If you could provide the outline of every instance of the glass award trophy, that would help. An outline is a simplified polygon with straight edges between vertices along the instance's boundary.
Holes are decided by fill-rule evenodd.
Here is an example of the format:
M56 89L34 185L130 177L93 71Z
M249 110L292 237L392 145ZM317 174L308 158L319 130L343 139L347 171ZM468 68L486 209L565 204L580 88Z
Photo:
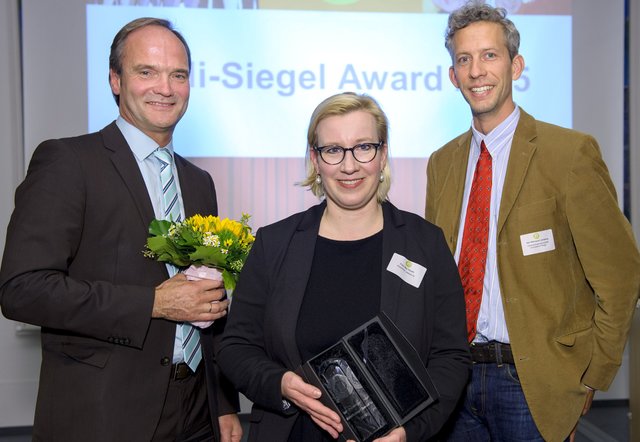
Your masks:
M344 424L343 439L353 439L359 442L366 442L382 436L398 426L402 425L436 400L437 394L430 380L424 364L416 351L387 316L383 312L342 338L339 342L307 361L298 371L307 381L321 389L323 403L340 414Z

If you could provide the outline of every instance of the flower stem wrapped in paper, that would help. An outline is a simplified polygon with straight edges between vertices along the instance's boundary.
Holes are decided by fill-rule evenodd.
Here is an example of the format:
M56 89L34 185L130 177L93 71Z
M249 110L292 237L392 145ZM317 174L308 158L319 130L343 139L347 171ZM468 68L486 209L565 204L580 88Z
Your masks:
M221 276L228 294L234 290L241 270L255 239L248 224L249 215L243 214L239 221L211 216L194 215L181 222L174 222L166 220L153 220L149 227L149 236L144 254L148 257L164 262L172 264L182 269L189 279L220 279ZM211 323L193 323L201 327Z

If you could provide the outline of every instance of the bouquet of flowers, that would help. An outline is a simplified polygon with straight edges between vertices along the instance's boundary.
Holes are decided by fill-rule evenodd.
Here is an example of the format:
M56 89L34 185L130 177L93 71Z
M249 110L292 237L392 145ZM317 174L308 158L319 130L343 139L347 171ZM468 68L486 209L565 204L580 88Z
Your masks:
M243 214L239 221L210 216L194 215L180 222L176 222L165 220L153 220L149 227L149 236L144 254L148 257L183 268L190 268L184 273L196 275L198 267L203 266L220 269L225 287L229 292L233 290L237 284L238 276L245 262L251 247L255 239L248 224L249 215Z

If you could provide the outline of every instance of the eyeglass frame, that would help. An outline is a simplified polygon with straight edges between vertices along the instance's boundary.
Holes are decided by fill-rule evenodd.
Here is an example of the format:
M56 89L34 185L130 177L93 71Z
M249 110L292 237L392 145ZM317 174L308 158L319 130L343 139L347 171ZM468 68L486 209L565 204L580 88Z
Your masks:
M387 144L383 141L379 141L381 142L375 143L371 142L359 143L355 145L350 148L346 148L342 146L338 145L313 146L313 150L318 153L318 154L324 163L330 165L337 165L343 162L346 156L347 151L350 151L355 161L362 164L366 164L371 162L375 159L380 148ZM370 160L366 161L362 161L357 158L355 154L355 149L364 145L370 145L374 147L375 151L374 156ZM331 163L326 160L323 156L323 150L327 148L340 148L342 151L342 157L339 161L335 163Z

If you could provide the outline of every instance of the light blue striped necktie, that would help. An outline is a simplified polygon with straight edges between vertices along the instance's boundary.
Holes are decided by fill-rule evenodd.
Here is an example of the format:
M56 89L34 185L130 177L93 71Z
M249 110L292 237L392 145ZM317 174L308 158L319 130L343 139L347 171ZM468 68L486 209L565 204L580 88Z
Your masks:
M161 163L160 176L163 198L164 218L173 221L181 221L181 210L175 178L173 174L173 157L170 151L165 148L159 148L153 153ZM185 322L180 325L182 333L182 348L185 361L194 373L195 372L202 358L200 346L200 341L199 332L190 324Z

